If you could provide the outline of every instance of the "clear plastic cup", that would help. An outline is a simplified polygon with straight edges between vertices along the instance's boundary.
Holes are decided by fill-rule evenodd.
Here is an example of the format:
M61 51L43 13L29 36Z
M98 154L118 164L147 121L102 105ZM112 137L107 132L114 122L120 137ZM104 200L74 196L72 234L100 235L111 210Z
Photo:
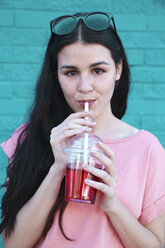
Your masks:
M100 169L103 169L103 165L90 154L91 150L96 150L100 151L100 149L98 145L98 141L102 141L99 137L89 134L88 135L88 147L84 147L84 142L85 134L81 134L83 135L78 135L71 139L70 145L65 150L65 152L67 156L66 175L65 188L65 197L66 201L70 201L77 202L94 204L96 196L96 192L97 190L85 184L85 179L89 179L97 181L100 181L97 177L92 175L83 169L84 160L87 165L96 167Z

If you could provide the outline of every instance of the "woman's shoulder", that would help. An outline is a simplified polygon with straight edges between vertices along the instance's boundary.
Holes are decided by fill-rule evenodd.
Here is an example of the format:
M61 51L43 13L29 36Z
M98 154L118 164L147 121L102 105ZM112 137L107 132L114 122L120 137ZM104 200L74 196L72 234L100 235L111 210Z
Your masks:
M156 154L162 153L163 155L165 152L165 151L161 143L160 142L158 137L153 133L147 130L143 129L138 129L140 130L136 130L135 133L128 137L125 141L129 141L127 143L129 148L131 149L135 148L136 150L137 151L145 153Z
M162 151L164 153L165 151L161 143L160 142L159 138L154 134L147 130L142 129L141 132L142 133L142 137L141 137L144 143L144 144L148 144L148 145L152 151Z
M128 136L126 137L130 138L128 137L132 138L131 137L136 139L136 140L140 139L138 140L143 140L144 143L147 143L151 145L152 144L159 143L159 141L155 134L154 134L147 130L143 129L139 129L133 126L126 123L124 123L126 127L126 130L128 130Z
M111 143L111 144L115 143L115 144L119 143L123 143L126 145L127 143L127 148L130 149L137 148L141 150L144 149L144 150L158 147L158 149L162 147L162 146L159 140L156 136L156 135L147 130L143 129L139 129L125 122L121 121L120 120L118 127L118 132L117 137L113 138L105 139L103 140L107 143Z
M138 143L139 143L142 147L144 143L145 146L152 147L161 146L161 144L157 136L153 133L145 129L136 129L135 127L134 132L132 135L132 139L133 137L134 141Z
M8 157L10 159L14 153L14 152L16 148L18 139L20 135L25 129L28 125L28 122L24 122L26 123L21 124L12 134L9 138L2 143L0 145Z

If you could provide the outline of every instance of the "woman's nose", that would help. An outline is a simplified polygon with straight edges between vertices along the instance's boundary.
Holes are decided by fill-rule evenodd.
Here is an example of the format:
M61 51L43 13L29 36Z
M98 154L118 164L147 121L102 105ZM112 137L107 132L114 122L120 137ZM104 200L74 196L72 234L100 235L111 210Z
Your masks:
M93 85L92 78L89 76L82 76L80 79L80 81L78 87L78 91L81 92L85 93L93 90Z

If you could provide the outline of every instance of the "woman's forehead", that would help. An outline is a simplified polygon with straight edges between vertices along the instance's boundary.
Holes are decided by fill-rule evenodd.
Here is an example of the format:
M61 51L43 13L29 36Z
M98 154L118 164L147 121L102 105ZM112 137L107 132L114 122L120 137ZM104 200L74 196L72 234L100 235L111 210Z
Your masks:
M104 46L100 44L94 43L87 43L77 42L64 46L62 49L59 53L58 56L58 61L59 63L65 61L72 62L70 61L76 62L80 61L80 62L84 59L91 61L94 59L99 60L107 59L111 59L111 55L109 49Z

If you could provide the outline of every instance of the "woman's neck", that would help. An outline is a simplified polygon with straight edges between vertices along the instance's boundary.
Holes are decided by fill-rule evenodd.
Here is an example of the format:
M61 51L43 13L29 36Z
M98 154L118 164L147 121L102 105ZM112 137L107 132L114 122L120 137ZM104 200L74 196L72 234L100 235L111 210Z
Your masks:
M118 125L119 120L113 115L111 111L108 112L108 113L100 115L99 117L94 120L92 120L96 122L96 126L94 126L93 131L94 134L100 137L106 135L106 133L111 133L115 130Z
M139 130L132 126L131 126L128 124L115 117L112 113L109 113L109 114L102 116L94 121L96 122L96 126L93 128L92 133L103 139L110 140L115 139L119 139L127 137L132 135Z

